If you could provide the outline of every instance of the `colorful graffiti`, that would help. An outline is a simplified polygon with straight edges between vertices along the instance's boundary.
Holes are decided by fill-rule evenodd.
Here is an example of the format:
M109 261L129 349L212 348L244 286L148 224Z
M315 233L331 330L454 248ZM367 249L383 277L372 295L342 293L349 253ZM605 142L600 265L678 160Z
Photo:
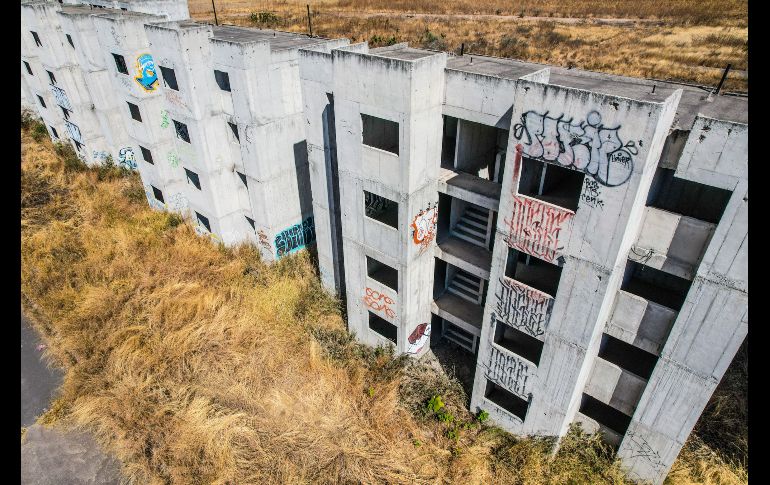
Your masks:
M314 219L311 215L303 221L282 231L275 236L274 242L276 249L276 254L278 258L296 251L315 241L316 237L314 223Z
M527 382L529 378L529 366L525 361L512 354L505 353L494 346L492 346L489 354L489 358L485 373L487 378L510 390L513 393L528 399L530 395L527 388Z
M524 155L537 160L553 162L582 171L591 176L601 184L612 187L625 183L630 177L634 166L632 157L638 154L638 149L634 141L623 143L618 133L620 125L611 128L603 126L601 115L596 111L589 112L585 120L576 124L572 118L567 119L563 114L556 117L548 116L548 112L540 114L531 110L521 114L520 123L514 124L513 133L516 139L523 141Z
M410 354L416 354L420 352L430 337L431 333L431 323L422 323L416 327L414 331L410 335L408 339L409 345L406 352Z
M414 244L420 246L420 253L424 252L435 238L436 232L436 226L438 215L438 203L433 205L429 204L427 209L419 211L410 225L412 228L412 235Z
M59 87L55 85L51 84L50 87L53 96L54 96L57 105L71 112L73 109L65 91Z
M552 306L554 300L547 295L509 278L500 278L499 292L495 295L497 299L496 312L495 316L502 322L536 337L543 334L550 318Z
M382 311L387 316L391 318L395 318L395 312L388 306L395 304L394 300L386 295L367 287L365 290L365 295L363 300L367 307L368 307L375 311Z
M118 159L119 165L131 170L136 170L138 166L137 165L134 152L131 147L124 147L119 150Z
M155 64L151 55L147 53L138 56L136 66L138 77L134 77L135 81L146 91L150 92L156 89L158 81Z

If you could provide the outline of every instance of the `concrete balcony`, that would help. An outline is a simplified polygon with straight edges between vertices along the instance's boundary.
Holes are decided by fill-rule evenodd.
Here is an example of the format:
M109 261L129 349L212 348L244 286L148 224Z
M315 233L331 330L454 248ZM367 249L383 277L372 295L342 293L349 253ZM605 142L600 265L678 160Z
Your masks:
M659 304L622 290L618 290L613 312L607 325L605 332L613 337L640 348L655 355L659 355L677 316L678 312Z
M484 279L489 281L492 256L491 251L486 250L457 237L453 236L449 236L442 241L437 245L434 253L436 257L446 262Z
M646 207L640 232L636 242L629 254L629 259L683 278L692 280L698 265L717 225L708 222L653 207Z
M473 304L457 295L450 292L444 292L441 296L432 302L431 307L431 311L436 315L444 319L466 331L476 336L480 336L483 318L483 305Z
M620 446L623 436L608 427L589 417L579 412L575 416L575 422L581 423L583 430L590 433L601 433L606 443L616 448Z
M616 365L597 356L592 372L586 385L585 392L600 401L627 415L632 416L647 383L646 380Z
M439 168L438 191L448 195L494 211L498 211L501 191L501 184L490 181L479 177L464 173L458 172L444 168Z

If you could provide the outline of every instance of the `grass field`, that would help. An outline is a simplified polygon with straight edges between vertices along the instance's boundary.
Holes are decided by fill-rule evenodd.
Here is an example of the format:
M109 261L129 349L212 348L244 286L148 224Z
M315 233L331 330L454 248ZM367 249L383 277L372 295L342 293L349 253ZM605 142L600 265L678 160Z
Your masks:
M467 411L460 384L421 363L393 357L387 350L357 345L345 330L337 300L323 291L306 251L269 266L262 263L255 247L224 248L196 235L189 223L174 215L149 209L138 175L113 167L86 169L69 148L52 145L42 124L24 119L21 134L22 299L25 311L46 342L45 356L66 370L60 397L39 421L47 425L87 427L123 464L124 474L137 484L390 483L625 484L622 472L596 439L573 429L553 459L549 439L518 439L482 422ZM669 484L747 484L745 406L747 367L742 356L731 367L699 425L702 435L692 436L669 476ZM438 394L446 405L428 409L426 405Z
M747 2L743 0L706 0L638 1L528 0L515 2L412 0L325 0L310 2L314 34L327 37L347 37L353 42L367 40L373 47L408 41L411 45L459 53L461 44L465 44L465 53L508 57L625 75L682 81L715 86L728 62L733 66L724 89L739 92L748 92L748 55ZM219 22L307 33L306 3L293 0L272 1L216 0ZM193 19L214 23L211 0L190 0L190 12Z

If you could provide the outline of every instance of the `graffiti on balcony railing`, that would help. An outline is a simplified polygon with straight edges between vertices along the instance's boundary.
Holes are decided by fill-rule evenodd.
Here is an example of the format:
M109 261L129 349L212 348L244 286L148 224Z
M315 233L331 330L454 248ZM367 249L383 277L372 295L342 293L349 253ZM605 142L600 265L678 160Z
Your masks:
M509 246L552 263L558 252L564 248L559 245L559 235L565 224L575 215L571 211L543 203L537 200L513 194L513 209L510 216L505 218L504 222L508 227L504 239Z
M416 354L420 352L430 337L431 333L431 323L422 323L416 327L414 331L410 335L408 339L409 345L407 349L407 353L412 354Z
M605 186L617 186L627 182L633 171L633 157L639 153L635 141L623 142L618 133L621 126L607 127L602 124L601 114L596 111L590 111L587 115L585 121L576 122L573 118L566 118L564 114L549 117L548 112L542 113L528 111L521 114L520 122L514 125L513 132L516 139L522 141L525 156L538 160L552 162L582 171L591 176Z
M135 81L139 84L141 88L148 92L154 91L157 87L158 79L154 61L151 55L146 53L137 57L136 67L137 71L137 77L134 77Z
M522 359L512 354L509 354L500 350L493 345L490 352L485 374L487 378L493 381L517 395L529 399L529 394L527 386L527 382L530 376L529 371L529 365Z
M276 254L278 258L290 253L297 251L315 241L316 237L314 223L314 218L310 216L300 223L294 225L282 231L275 236L275 240Z
M52 93L56 101L57 105L69 111L73 111L73 109L65 91L59 87L55 85L51 84L50 87Z
M67 120L64 121L64 122L70 138L74 141L82 145L84 144L80 128L76 125Z
M495 317L502 322L535 337L543 335L549 320L554 299L538 291L521 284L514 280L507 278L500 278L499 292L495 295L497 300Z

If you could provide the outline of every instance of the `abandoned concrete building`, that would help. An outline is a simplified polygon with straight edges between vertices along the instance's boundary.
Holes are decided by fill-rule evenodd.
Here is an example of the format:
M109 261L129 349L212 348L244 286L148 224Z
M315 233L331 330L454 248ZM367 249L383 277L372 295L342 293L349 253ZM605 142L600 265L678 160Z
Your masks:
M470 410L486 410L494 423L515 434L563 436L572 422L599 433L614 447L632 479L661 483L748 332L747 246L748 158L747 97L712 93L702 87L609 75L506 59L431 51L400 44L382 48L285 32L191 22L185 0L93 0L86 2L37 0L22 4L22 106L35 110L54 139L71 143L89 165L111 159L139 172L152 207L189 214L199 232L227 245L250 240L268 261L314 244L322 283L346 301L348 326L362 343L390 345L417 358L445 344L461 350L472 377Z

